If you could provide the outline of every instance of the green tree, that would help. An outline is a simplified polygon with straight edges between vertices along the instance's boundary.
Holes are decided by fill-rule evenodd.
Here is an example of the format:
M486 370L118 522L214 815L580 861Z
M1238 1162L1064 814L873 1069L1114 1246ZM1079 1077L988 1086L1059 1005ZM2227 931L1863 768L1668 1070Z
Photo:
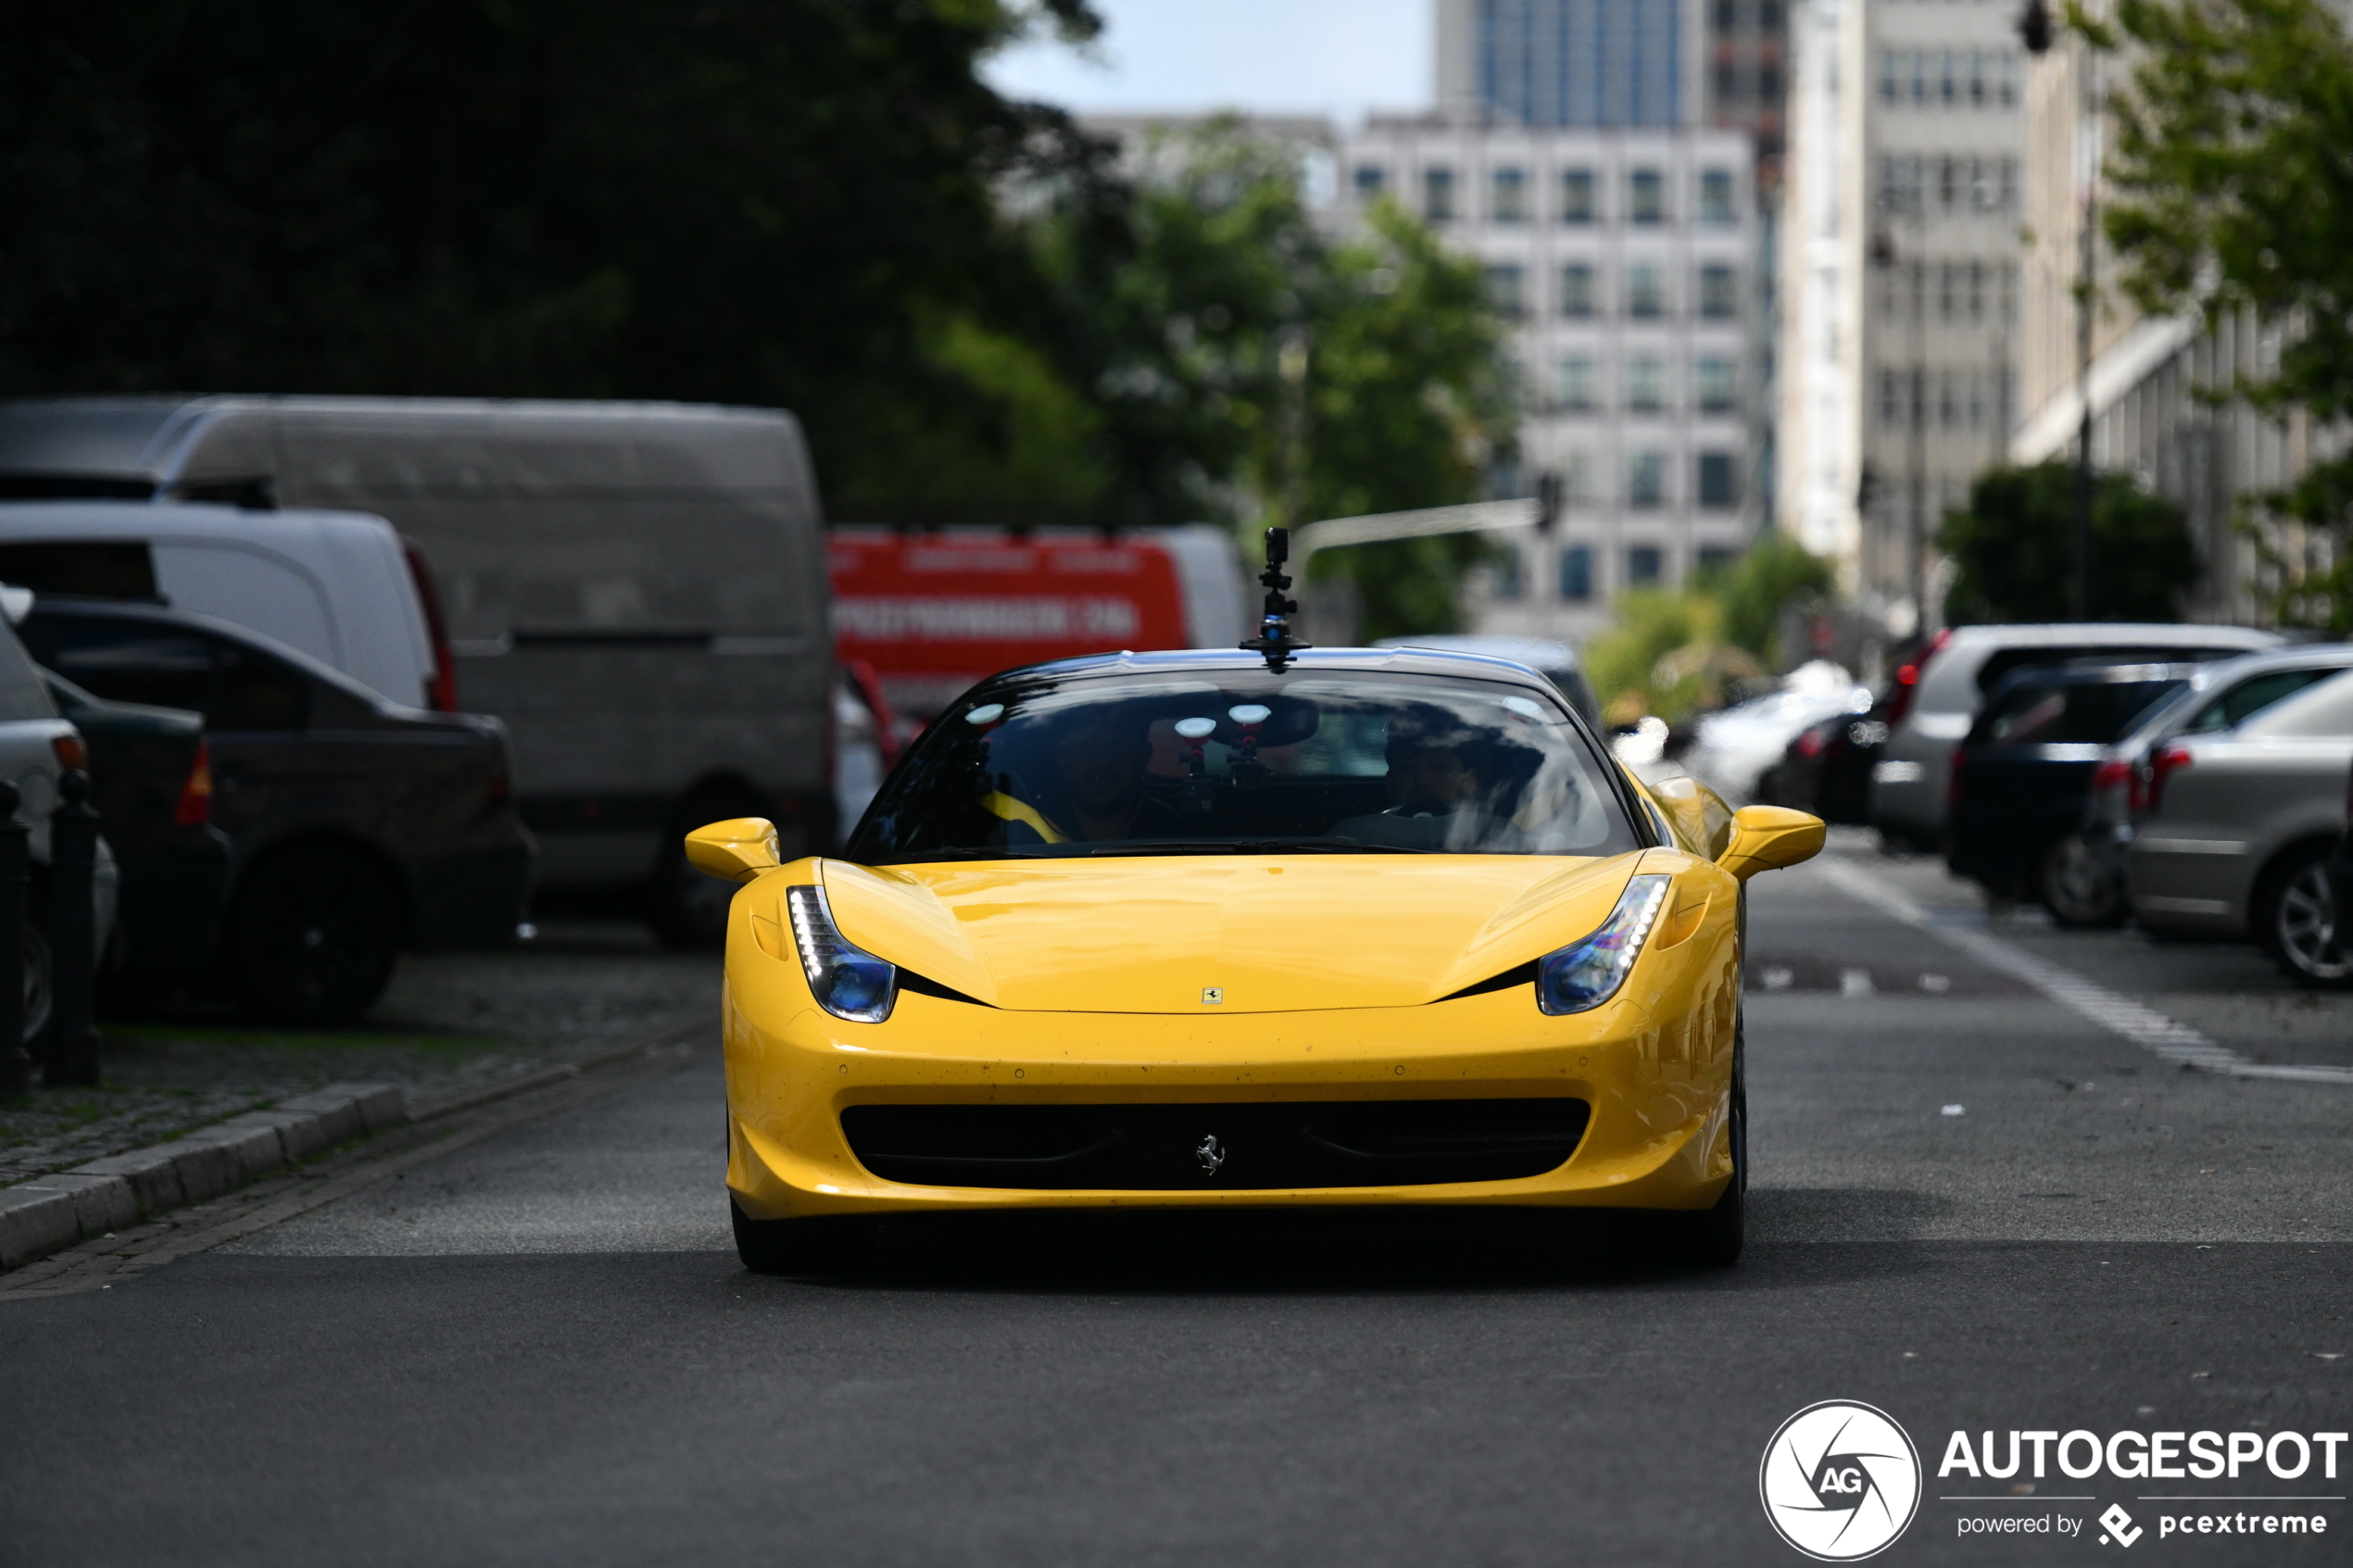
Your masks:
M0 90L0 394L185 390L647 396L784 405L803 417L834 510L849 517L926 502L944 472L979 494L1085 491L1083 398L1036 343L1040 280L1022 237L1000 220L995 192L1012 178L1058 180L1072 207L1115 230L1120 198L1095 148L1060 113L1005 102L975 76L975 60L1030 25L1091 32L1084 0L408 0L361 6L281 0L93 0L89 5L7 6Z
M2070 615L2075 470L2066 462L2051 461L2032 467L1991 469L1973 483L1968 510L1948 512L1935 541L1957 570L1944 607L1947 619L1957 624L2066 620ZM2087 612L2094 620L2165 621L2179 619L2182 598L2196 582L2199 567L2196 547L2180 508L2145 491L2125 475L2096 474L2090 533Z
M1060 206L1036 236L1045 270L1061 282L1072 333L1063 351L1076 379L1093 387L1113 477L1101 509L1114 522L1224 520L1239 527L1442 505L1471 499L1513 420L1499 334L1477 264L1446 252L1425 227L1390 203L1376 208L1363 236L1334 241L1308 208L1299 157L1227 122L1151 149L1159 172L1136 189L1124 232L1080 228ZM1445 629L1453 623L1461 569L1487 549L1474 538L1444 538L1333 550L1316 558L1315 573L1344 572L1360 587L1367 636Z
M1722 606L1724 639L1766 661L1784 663L1786 651L1776 645L1784 610L1806 600L1826 600L1834 591L1831 565L1778 531L1759 538L1728 566L1698 584Z
M2245 309L2284 333L2275 363L2240 379L2233 391L2268 414L2302 410L2324 425L2353 414L2353 46L2336 12L2322 0L2119 0L2111 24L2071 9L2070 22L2098 48L2130 47L2130 85L2114 98L2118 137L2105 171L2111 190L2103 225L2124 265L2123 285L2146 310L2196 312L2208 321ZM2313 571L2293 562L2277 609L2286 621L2353 631L2353 457L2315 462L2293 486L2250 498L2258 513L2302 523L2334 537L2331 563Z

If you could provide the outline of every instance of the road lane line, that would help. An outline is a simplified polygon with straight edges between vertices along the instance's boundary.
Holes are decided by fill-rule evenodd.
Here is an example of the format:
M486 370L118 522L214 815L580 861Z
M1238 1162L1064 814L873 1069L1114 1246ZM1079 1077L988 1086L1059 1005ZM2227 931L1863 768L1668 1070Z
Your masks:
M1842 891L1903 922L1927 932L1970 955L1987 967L2013 975L2061 1005L2163 1059L2203 1072L2245 1078L2353 1085L2353 1068L2327 1065L2290 1065L2256 1062L2198 1031L1989 933L1936 923L1927 909L1901 889L1848 862L1824 856L1813 864Z

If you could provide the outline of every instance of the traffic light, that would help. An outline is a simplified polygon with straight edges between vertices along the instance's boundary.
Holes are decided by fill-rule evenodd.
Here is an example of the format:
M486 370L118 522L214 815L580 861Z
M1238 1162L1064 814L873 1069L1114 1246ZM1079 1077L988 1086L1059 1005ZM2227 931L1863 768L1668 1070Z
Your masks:
M1537 505L1535 525L1540 533L1549 533L1558 520L1563 497L1563 483L1559 473L1547 470L1538 475L1535 497Z
M2018 33L2025 48L2032 54L2039 56L2047 52L2053 44L2053 30L2050 13L2044 0L2027 0L2018 21Z

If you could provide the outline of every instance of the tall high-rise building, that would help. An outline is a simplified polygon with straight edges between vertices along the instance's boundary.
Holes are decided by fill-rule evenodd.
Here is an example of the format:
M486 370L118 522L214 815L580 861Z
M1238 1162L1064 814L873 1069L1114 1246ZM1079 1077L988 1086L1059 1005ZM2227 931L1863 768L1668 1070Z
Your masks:
M1811 549L1838 558L1847 588L1899 637L1937 618L1942 594L1932 541L1945 511L1965 504L1971 479L2004 458L2017 417L2024 56L2014 31L2016 9L1994 0L1800 0L1794 19L1790 167L1783 209L1777 481L1780 521Z
M1701 0L1438 0L1438 60L1441 111L1451 116L1534 126L1592 128L1669 127L1699 123L1704 96Z

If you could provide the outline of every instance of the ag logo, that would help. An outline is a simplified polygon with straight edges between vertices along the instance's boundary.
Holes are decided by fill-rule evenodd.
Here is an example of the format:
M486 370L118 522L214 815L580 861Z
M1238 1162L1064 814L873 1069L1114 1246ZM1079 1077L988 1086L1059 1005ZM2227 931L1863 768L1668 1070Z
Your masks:
M1759 1474L1760 1494L1768 1518L1783 1539L1805 1555L1824 1562L1847 1562L1870 1557L1899 1538L1914 1517L1920 1496L1921 1472L1917 1451L1901 1426L1876 1407L1847 1401L1825 1401L1804 1409L1782 1424L1767 1447Z

